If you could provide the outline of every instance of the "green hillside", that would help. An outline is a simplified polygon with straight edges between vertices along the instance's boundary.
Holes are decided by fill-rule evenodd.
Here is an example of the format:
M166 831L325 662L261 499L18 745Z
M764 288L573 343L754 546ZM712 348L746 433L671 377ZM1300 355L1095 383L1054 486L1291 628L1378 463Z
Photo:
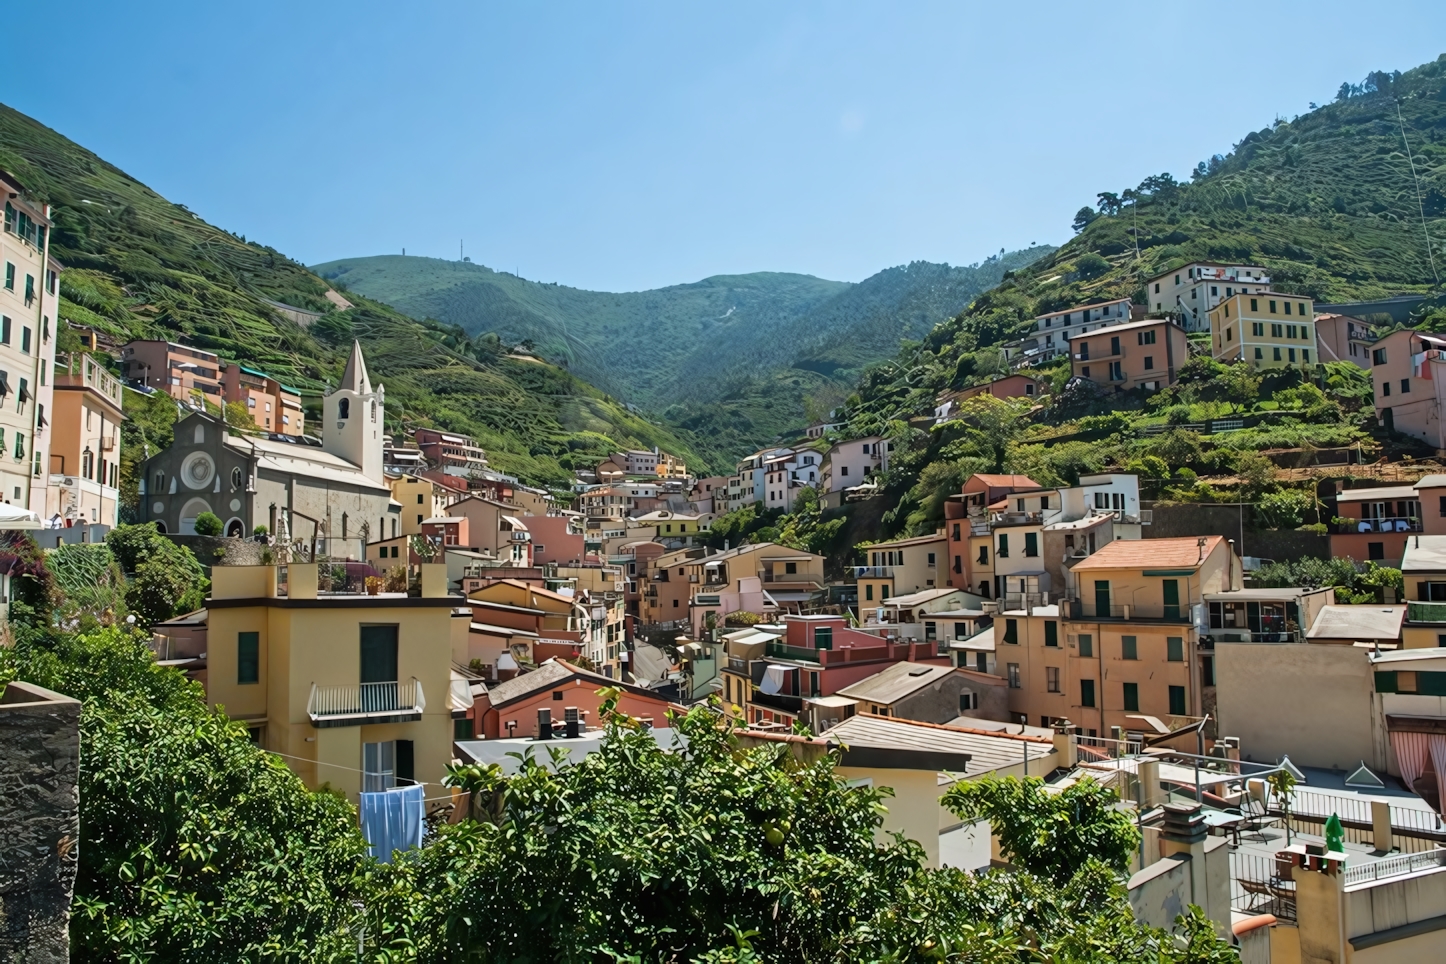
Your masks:
M973 470L1023 472L1048 485L1114 464L1160 478L1188 469L1166 492L1188 501L1212 501L1211 485L1192 489L1194 476L1220 476L1228 487L1255 478L1242 492L1249 501L1269 494L1269 465L1256 454L1263 449L1355 444L1390 455L1416 451L1409 440L1386 435L1374 423L1368 372L1346 363L1330 363L1303 385L1298 375L1268 374L1263 378L1200 358L1183 366L1180 385L1155 394L1101 394L1089 385L1067 387L1069 368L1064 358L1036 372L1054 388L1050 403L1031 412L985 402L965 420L924 432L914 418L931 413L938 392L974 384L1004 369L995 346L1025 332L1037 314L1122 296L1146 305L1145 280L1197 259L1258 264L1268 269L1277 290L1306 294L1325 302L1363 301L1404 293L1427 294L1416 323L1446 328L1446 304L1434 271L1442 268L1440 245L1446 238L1446 61L1446 57L1405 73L1374 73L1360 84L1344 84L1336 102L1245 136L1232 150L1201 163L1187 184L1161 174L1128 191L1106 192L1076 215L1077 235L1060 249L1005 278L962 312L865 374L844 409L854 431L887 431L899 449L888 495L901 503L888 522L894 528L926 531L942 517L937 497ZM1150 435L1143 430L1244 415L1254 424L1230 435L1210 436L1187 430ZM1438 261L1433 270L1423 231L1423 215Z
M337 379L352 337L361 339L372 369L388 387L389 431L431 423L478 437L495 467L536 484L567 484L573 463L589 464L612 445L658 445L696 464L702 460L690 441L634 415L599 389L552 365L508 358L493 342L474 343L460 330L431 321L417 321L384 304L353 295L354 308L339 312L325 297L329 284L274 249L218 229L61 135L13 109L0 105L0 167L11 172L30 192L54 205L53 254L63 262L61 316L119 336L176 338L267 371L312 395ZM275 312L268 300L324 314L306 329ZM130 447L125 464L129 470L139 445Z
M316 273L342 287L386 302L413 315L439 318L472 334L494 333L507 345L529 340L543 355L629 401L697 433L709 454L726 461L803 424L806 399L840 399L864 367L894 354L901 338L919 338L941 319L958 312L1012 268L1020 268L1053 249L1040 247L961 268L920 262L883 271L856 285L775 272L713 277L696 283L630 293L595 292L529 281L471 263L398 256L347 259L314 266Z

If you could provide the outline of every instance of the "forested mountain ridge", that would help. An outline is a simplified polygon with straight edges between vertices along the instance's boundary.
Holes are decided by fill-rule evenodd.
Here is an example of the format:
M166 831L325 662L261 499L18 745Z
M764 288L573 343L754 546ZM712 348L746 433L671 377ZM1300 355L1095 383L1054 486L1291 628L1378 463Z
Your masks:
M370 366L388 388L388 431L429 423L476 436L495 467L535 484L568 485L574 464L589 464L617 445L659 446L696 464L703 462L689 440L644 420L581 379L548 364L510 358L496 343L473 343L462 331L431 321L417 321L382 303L351 295L355 307L342 312L325 297L330 285L300 264L273 249L216 228L60 134L6 106L0 104L0 167L11 172L31 193L53 205L52 253L62 264L60 317L108 332L121 341L136 338L175 338L261 369L315 397L327 382L336 382L352 339L361 338ZM268 301L322 314L306 328L283 316ZM129 473L142 450L140 444L123 449L123 466Z
M473 335L493 334L505 343L530 342L542 354L619 396L695 432L709 453L726 461L803 424L807 397L824 409L841 400L864 367L894 354L901 339L920 337L939 321L956 313L1005 275L1053 249L1041 246L961 267L918 262L882 271L855 285L804 275L768 272L707 278L699 282L640 292L596 292L531 281L468 262L398 256L345 259L314 266L316 273L342 287L385 301L413 315L438 318Z

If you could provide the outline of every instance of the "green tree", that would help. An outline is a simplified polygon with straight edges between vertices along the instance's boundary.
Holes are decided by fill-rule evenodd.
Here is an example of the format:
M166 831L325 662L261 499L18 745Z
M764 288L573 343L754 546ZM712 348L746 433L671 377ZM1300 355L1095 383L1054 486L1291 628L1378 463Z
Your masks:
M253 432L257 431L259 427L246 404L239 401L234 401L224 404L224 421L228 428L238 431Z
M222 520L214 513L207 511L199 514L196 518L194 525L197 535L210 536L219 536L223 529Z
M0 650L0 679L21 678L81 699L80 842L71 935L76 960L177 960L219 962L263 959L350 960L355 948L353 902L364 895L368 860L352 807L330 794L311 793L283 763L256 747L244 726L207 710L202 689L171 668L157 667L140 634L110 628L88 635L22 633L13 649Z
M1109 270L1110 264L1105 258L1094 252L1087 252L1075 260L1075 272L1081 279L1090 280L1101 276Z
M202 608L209 585L202 568L189 549L177 545L157 531L154 522L138 525L121 525L107 534L106 543L122 568L131 578L125 595L127 607L142 627Z
M1127 868L1141 838L1131 815L1115 807L1119 798L1115 791L1086 778L1055 793L1039 778L1016 779L1011 777L963 781L955 784L941 799L941 804L963 819L987 818L1000 841L1001 853L1011 862L1033 874L1063 886L1091 863L1099 862L1119 874Z
M958 408L957 419L965 428L965 437L974 444L977 454L990 460L992 471L998 472L1003 470L1008 442L1015 439L1024 426L1032 404L1026 399L1003 400L985 393L966 399Z

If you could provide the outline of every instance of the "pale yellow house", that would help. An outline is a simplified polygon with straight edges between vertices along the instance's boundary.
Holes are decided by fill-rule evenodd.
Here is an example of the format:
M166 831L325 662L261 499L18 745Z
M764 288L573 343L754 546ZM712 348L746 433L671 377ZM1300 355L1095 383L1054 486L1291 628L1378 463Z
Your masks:
M445 793L440 783L452 758L453 709L466 710L452 693L453 633L459 634L458 648L465 651L468 616L454 617L453 609L464 601L447 593L445 565L421 566L421 597L318 592L318 565L294 563L288 566L218 566L213 569L208 628L208 704L247 724L260 746L279 755L312 789L327 783L355 802L359 791L384 789L406 782L427 784L429 796ZM470 690L460 700L470 705Z
M1269 291L1240 293L1223 300L1209 312L1213 358L1222 362L1242 361L1256 369L1290 367L1309 369L1322 360L1315 353L1317 339L1313 315L1313 303L1310 297Z
M388 477L387 481L392 491L392 497L400 506L400 531L390 534L408 536L421 534L424 520L447 515L446 508L455 495L451 490L431 480L405 474L395 478Z
M894 596L940 587L948 583L947 571L941 571L948 554L948 538L941 528L931 535L875 543L863 549L869 564L855 568L859 603L862 608L880 604Z

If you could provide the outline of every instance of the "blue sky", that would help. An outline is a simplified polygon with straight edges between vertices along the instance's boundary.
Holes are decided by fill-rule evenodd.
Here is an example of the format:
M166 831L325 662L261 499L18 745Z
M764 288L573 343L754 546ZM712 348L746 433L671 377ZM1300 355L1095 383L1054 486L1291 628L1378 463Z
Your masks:
M1290 117L1374 69L1408 69L1446 51L1446 2L1290 2L1217 7L1178 3L550 3L65 3L8 10L13 36L35 36L55 56L48 68L4 71L0 100L45 122L206 219L309 263L383 252L457 258L460 238L472 260L538 280L606 290L633 290L757 270L798 271L849 281L913 259L967 264L999 249L1066 240L1073 213L1101 190L1118 191L1162 170L1179 175L1280 115Z

